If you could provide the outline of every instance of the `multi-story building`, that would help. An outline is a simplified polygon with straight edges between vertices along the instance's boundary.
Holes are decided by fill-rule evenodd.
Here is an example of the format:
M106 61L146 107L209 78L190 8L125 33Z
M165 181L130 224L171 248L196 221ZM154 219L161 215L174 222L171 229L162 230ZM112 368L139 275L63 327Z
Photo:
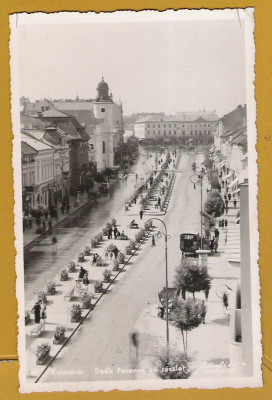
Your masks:
M35 117L43 122L47 122L48 127L46 128L48 136L51 128L51 136L55 136L57 131L62 132L70 146L70 190L74 191L78 189L80 185L85 184L86 172L86 167L89 161L89 135L86 133L84 125L83 127L74 116L58 111L53 107L37 114ZM55 127L54 135L52 131Z
M25 144L31 148L36 151L34 161L35 168L34 175L34 183L32 180L33 188L33 193L31 201L33 208L37 208L40 206L46 207L50 207L55 205L55 193L54 170L54 153L55 151L53 147L34 138L24 133L21 133L21 142L23 143L22 148L25 147ZM24 179L23 182L24 185Z
M196 138L200 140L204 138L212 137L214 135L218 121L218 117L216 112L201 111L203 112L181 112L176 115L164 116L152 115L138 119L134 124L135 136L140 139L148 139L161 138L165 139Z
M28 143L21 141L21 154L22 176L22 205L23 211L29 213L30 209L34 207L35 202L34 195L34 191L36 182L35 171L35 158L38 151L32 147L27 144Z
M49 126L43 130L34 128L30 129L22 129L22 132L29 136L53 147L55 151L54 152L54 163L53 165L54 169L53 174L54 178L55 194L56 199L60 201L65 198L69 195L70 183L70 146L69 141L66 135L59 129L53 126Z

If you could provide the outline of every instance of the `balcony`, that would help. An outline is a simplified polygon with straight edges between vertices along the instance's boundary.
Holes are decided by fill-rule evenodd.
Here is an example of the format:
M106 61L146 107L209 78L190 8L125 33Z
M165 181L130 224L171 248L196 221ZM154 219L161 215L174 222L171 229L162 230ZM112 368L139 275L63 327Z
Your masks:
M23 186L23 192L26 193L33 193L35 188L35 186L33 185L29 185L31 186Z

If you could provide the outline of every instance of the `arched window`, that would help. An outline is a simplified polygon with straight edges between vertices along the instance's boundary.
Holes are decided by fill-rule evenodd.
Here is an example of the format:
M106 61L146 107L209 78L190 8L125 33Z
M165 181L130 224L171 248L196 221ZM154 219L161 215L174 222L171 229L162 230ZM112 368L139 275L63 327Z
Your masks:
M102 142L103 154L105 154L106 150L105 142L104 141Z

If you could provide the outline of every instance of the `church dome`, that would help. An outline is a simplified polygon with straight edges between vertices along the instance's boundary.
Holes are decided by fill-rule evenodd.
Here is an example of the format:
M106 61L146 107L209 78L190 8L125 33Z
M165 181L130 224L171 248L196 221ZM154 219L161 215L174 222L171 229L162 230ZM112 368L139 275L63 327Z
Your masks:
M99 83L97 87L97 89L109 89L109 87L107 83L105 82L103 77L102 76L102 81L100 82Z
M99 83L97 87L97 94L96 101L99 102L113 102L112 98L109 94L109 88L108 84L104 81L104 77L102 77L102 81L100 82Z

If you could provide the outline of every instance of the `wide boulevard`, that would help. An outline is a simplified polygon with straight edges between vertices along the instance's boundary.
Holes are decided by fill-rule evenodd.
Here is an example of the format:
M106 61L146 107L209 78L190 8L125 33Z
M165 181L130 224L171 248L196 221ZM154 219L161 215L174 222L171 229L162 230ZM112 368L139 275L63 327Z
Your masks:
M165 343L165 324L161 321L163 329L154 337L148 327L151 320L157 320L156 315L148 315L149 311L153 312L158 302L158 293L165 284L165 277L164 238L158 239L156 236L156 247L151 247L151 239L139 249L139 255L133 258L130 264L122 274L121 279L116 282L95 308L76 334L60 354L53 364L41 378L41 382L60 381L67 381L67 375L64 371L70 371L69 381L121 380L130 379L149 379L149 375L142 377L140 372L132 377L127 370L135 368L141 369L150 355L150 350L158 345L158 337L162 338L160 343ZM193 160L199 166L202 160L202 154L182 154L180 165L176 175L176 179L167 214L161 217L167 226L170 237L168 245L169 285L171 287L175 272L175 266L180 263L179 237L180 233L198 233L200 229L200 187L193 188L190 177L193 173L191 167ZM130 333L135 330L139 332L139 353L137 357L135 351L130 342ZM73 240L72 226L66 242L67 248ZM101 215L106 214L108 220L110 212L107 205L106 210L100 209ZM123 207L116 211L114 216L118 219L118 213L124 213ZM163 231L163 227L157 220L155 225ZM91 237L87 228L85 231L86 237ZM84 236L84 231L81 227L81 235ZM74 370L81 373L71 374Z

